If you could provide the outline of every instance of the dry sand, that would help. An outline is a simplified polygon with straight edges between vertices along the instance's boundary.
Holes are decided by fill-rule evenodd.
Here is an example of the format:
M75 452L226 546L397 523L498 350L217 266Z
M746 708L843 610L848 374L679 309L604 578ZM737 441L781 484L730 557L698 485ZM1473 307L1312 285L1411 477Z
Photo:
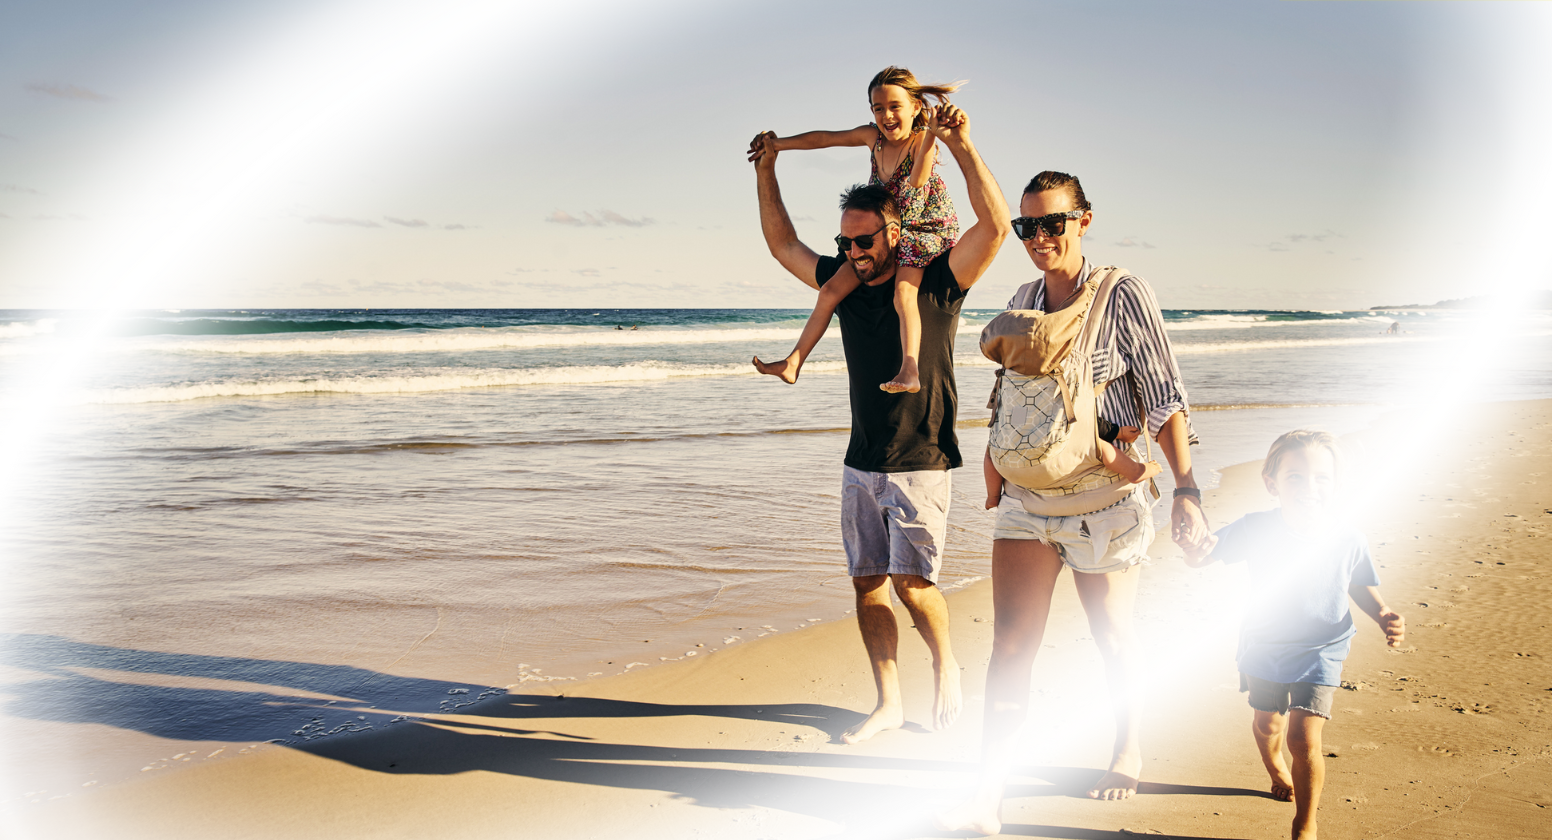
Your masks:
M523 686L484 704L362 735L324 739L299 748L273 747L39 804L15 804L3 814L14 837L249 837L668 838L947 837L927 827L924 815L955 798L972 777L991 624L990 586L982 583L950 596L954 637L970 709L948 733L929 733L914 724L852 748L832 742L872 702L872 687L853 621L835 622L722 650L713 655L540 693ZM1552 689L1548 529L1552 522L1552 401L1492 405L1451 428L1406 424L1351 440L1352 449L1386 465L1364 520L1389 602L1409 619L1407 644L1391 652L1363 615L1327 736L1328 776L1320 824L1323 838L1552 837ZM1027 735L1030 763L1014 781L1005 810L1005 835L1108 840L1143 834L1199 838L1285 838L1293 806L1272 800L1249 735L1250 712L1234 687L1235 577L1221 566L1191 571L1162 539L1144 578L1138 616L1156 666L1143 745L1148 753L1140 795L1123 803L1092 802L1080 796L1104 764L1109 736L1101 669L1069 583L1062 582L1035 678L1036 717ZM1206 501L1215 526L1270 505L1253 464L1233 468ZM926 652L902 611L902 668L911 719L926 719L930 683Z

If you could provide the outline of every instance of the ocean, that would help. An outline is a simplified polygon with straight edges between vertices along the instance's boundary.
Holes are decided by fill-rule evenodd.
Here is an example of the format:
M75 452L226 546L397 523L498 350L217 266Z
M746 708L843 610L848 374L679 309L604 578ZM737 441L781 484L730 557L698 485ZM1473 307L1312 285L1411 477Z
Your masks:
M748 359L788 353L807 311L735 309L558 310L161 310L100 317L84 312L0 311L0 418L7 426L0 663L9 773L0 801L35 801L95 783L207 759L226 745L298 744L465 706L485 696L649 667L847 616L852 600L839 541L837 493L850 413L838 328L832 327L794 387L754 373ZM1313 423L1340 433L1497 400L1552 397L1552 313L1166 311L1166 321L1192 402L1198 480L1211 485L1215 469L1261 457L1277 433ZM955 473L945 588L959 588L988 575L991 526L978 467L994 367L977 352L977 331L997 310L965 310L955 345L964 467ZM44 782L30 757L67 754Z

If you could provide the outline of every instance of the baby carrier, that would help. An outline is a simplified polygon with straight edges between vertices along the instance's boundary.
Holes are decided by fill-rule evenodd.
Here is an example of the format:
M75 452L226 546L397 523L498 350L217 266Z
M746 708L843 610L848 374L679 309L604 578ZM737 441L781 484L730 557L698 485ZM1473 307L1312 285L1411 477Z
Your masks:
M993 409L989 438L991 461L1007 483L1005 492L1018 499L1029 512L1045 516L1069 516L1093 512L1122 500L1134 486L1104 467L1098 456L1098 391L1093 384L1092 358L1105 309L1119 280L1128 272L1113 266L1094 268L1069 307L1050 313L1032 309L1035 283L1024 284L1015 296L1012 308L996 316L980 333L981 353L1001 366L989 408ZM1156 499L1159 491L1150 479L1150 490ZM1138 399L1140 416L1146 416Z

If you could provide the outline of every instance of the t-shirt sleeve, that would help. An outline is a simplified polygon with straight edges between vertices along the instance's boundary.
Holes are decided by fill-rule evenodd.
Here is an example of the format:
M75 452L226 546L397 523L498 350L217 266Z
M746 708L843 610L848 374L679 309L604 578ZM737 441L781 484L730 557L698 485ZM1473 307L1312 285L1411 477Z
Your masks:
M920 293L930 295L947 304L965 297L967 293L960 286L950 266L949 259L953 249L949 249L933 260L924 270Z
M1355 536L1352 557L1353 566L1350 577L1350 586L1378 586L1380 582L1366 538L1360 533Z
M1256 530L1248 515L1220 529L1215 535L1218 541L1212 550L1212 558L1226 564L1242 562L1249 558L1254 548Z
M817 283L821 287L832 278L844 264L844 260L836 256L820 256L815 267L815 278Z

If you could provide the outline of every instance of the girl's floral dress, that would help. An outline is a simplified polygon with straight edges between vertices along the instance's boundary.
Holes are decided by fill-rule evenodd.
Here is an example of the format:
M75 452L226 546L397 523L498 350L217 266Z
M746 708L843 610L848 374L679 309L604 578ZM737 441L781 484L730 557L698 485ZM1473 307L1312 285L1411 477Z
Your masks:
M914 151L907 153L888 180L882 178L877 164L884 139L880 132L874 147L870 183L884 186L896 199L901 217L902 236L897 249L897 258L901 264L914 267L923 267L956 243L960 233L956 212L947 192L946 185L936 170L938 161L934 161L933 170L925 186L919 189L911 186L910 177L914 161Z

